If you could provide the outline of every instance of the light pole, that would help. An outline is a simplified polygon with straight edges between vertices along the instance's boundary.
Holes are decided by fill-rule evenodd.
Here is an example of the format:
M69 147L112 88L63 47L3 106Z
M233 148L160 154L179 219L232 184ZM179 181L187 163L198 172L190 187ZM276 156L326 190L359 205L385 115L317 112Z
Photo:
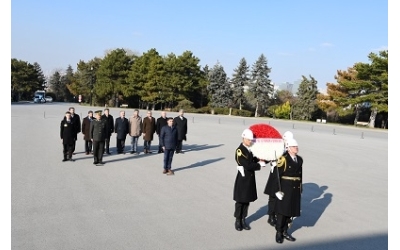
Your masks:
M90 106L94 105L93 104L93 66L91 66L90 70L91 74L89 75L91 75L90 82Z

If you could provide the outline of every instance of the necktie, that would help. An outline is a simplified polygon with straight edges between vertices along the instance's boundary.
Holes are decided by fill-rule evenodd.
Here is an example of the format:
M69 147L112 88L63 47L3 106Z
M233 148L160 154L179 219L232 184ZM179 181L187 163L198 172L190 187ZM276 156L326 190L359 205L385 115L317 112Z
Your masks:
M297 157L295 157L293 158L294 162L298 163L297 162Z

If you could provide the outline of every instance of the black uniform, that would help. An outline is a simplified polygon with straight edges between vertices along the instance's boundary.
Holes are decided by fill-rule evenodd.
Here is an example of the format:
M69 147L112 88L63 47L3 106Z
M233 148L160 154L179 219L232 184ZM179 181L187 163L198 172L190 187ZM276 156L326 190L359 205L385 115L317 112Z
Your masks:
M165 117L162 117L162 116L158 118L156 122L156 132L159 138L159 146L158 153L162 153L163 151L161 143L161 137L160 139L161 129L162 127L167 125L167 117L163 118Z
M293 160L289 153L285 153L278 161L277 165L274 169L274 174L271 174L264 191L265 194L276 196L275 193L279 191L279 186L281 186L281 190L284 194L283 200L276 199L274 211L277 215L276 230L278 235L287 237L288 224L291 222L291 217L300 217L302 184L302 168L303 160L301 156L296 155L296 161Z
M106 135L106 124L104 120L103 119L97 120L97 119L92 121L91 126L90 132L91 138L93 141L93 150L94 160L93 164L102 164L103 162L103 152Z
M76 127L72 119L68 121L65 117L61 122L60 127L60 137L63 141L63 157L64 155L63 161L72 160L72 155L74 147L74 144L76 140Z
M114 131L114 121L113 116L109 114L107 117L104 113L101 118L106 121L106 130L105 141L105 145L103 149L103 153L111 154L109 149L110 145L110 138L112 134Z
M236 219L235 227L237 228L251 229L245 224L245 219L247 216L250 202L257 200L257 192L255 175L255 171L260 170L261 166L258 162L259 160L253 156L252 152L248 150L248 148L241 143L236 150L235 155L235 161L239 166L243 166L244 170L244 177L238 170L234 186L233 198L236 202L234 216Z

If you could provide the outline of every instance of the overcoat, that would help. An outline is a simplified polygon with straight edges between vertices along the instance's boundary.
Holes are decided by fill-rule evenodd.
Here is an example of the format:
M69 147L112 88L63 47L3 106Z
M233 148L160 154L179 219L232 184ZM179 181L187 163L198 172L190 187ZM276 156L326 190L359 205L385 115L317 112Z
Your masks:
M155 132L156 128L155 118L154 117L148 118L150 117L146 117L144 118L143 119L143 126L142 133L145 133L144 137L142 138L146 141L151 141L153 140L153 136Z
M93 120L94 119L87 117L89 116L87 116L83 118L82 125L82 134L84 134L84 140L87 141L91 140L90 133L90 127L91 123Z
M244 170L244 177L238 170L237 173L235 183L234 182L233 200L244 203L251 202L257 200L257 191L256 184L255 171L259 171L261 167L258 163L259 160L241 143L235 152L235 160L237 165L243 166Z
M156 134L159 135L160 135L162 127L166 126L168 125L167 121L167 117L165 117L165 118L161 116L162 117L159 117L156 121Z
M185 142L187 138L186 137L188 131L187 118L186 119L183 115L182 117L178 116L174 118L174 123L177 129L178 133L178 140L185 140Z
M108 116L104 114L101 117L101 119L105 120L106 126L106 138L110 138L110 137L114 131L114 119L112 115L108 114Z
M275 208L275 212L284 215L288 217L300 217L301 204L302 182L302 170L303 158L297 154L297 162L294 161L290 155L285 153L278 161L276 166L273 171L270 175L265 188L264 193L270 195L275 195L276 192L279 191L279 182L280 184L281 190L284 194L283 200L276 199Z
M141 135L142 133L142 118L139 116L133 117L135 116L131 116L129 119L129 135L133 137L136 137Z
M121 139L125 140L127 135L129 132L129 121L127 118L123 117L119 117L115 119L115 124L114 128L115 132L117 135L117 139Z
M71 119L69 122L65 119L64 118L61 122L60 127L60 137L63 141L63 144L71 144L75 143L76 131L76 126Z

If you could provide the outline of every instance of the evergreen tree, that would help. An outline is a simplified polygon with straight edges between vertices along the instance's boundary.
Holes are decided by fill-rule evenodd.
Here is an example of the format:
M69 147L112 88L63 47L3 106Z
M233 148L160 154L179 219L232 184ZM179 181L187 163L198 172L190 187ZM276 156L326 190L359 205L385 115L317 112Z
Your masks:
M255 117L259 116L259 113L263 114L266 108L270 101L270 96L272 96L274 91L273 86L269 78L269 74L271 70L267 65L267 59L262 53L254 64L253 64L251 72L251 78L249 84L249 91L255 100ZM258 110L261 109L261 112Z
M211 107L215 108L216 107L231 107L231 102L232 90L228 81L228 79L223 67L223 66L218 63L209 71L209 78L208 76L209 81L208 90L210 94Z
M133 56L128 55L124 49L115 49L108 53L103 59L100 63L99 67L96 73L96 81L94 85L94 94L98 96L107 98L106 103L108 103L112 106L118 107L121 100L123 100L124 96L127 96L127 90L129 87L127 81L127 77L130 70L133 59Z
M303 76L297 92L297 100L296 104L293 108L294 118L302 120L311 120L313 113L318 109L317 102L317 95L319 94L317 85L317 81L310 75L310 80Z
M239 109L242 110L242 106L245 100L244 90L244 86L248 85L249 79L249 67L246 62L245 58L242 58L239 63L239 66L235 69L234 70L233 76L231 81L232 85L233 100L234 104L239 105Z

